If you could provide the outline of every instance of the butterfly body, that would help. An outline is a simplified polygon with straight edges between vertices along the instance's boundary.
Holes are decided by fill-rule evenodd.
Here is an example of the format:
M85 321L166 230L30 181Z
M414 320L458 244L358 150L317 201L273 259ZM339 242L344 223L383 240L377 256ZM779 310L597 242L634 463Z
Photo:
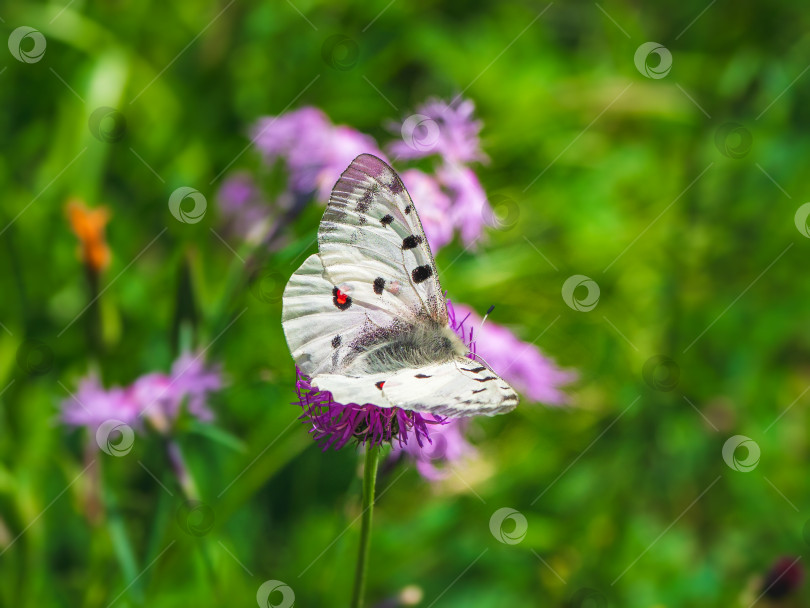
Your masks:
M297 365L321 391L329 391L336 402L366 404L453 416L501 413L513 409L519 401L515 392L485 364L470 359L468 348L449 325L446 301L438 279L436 266L414 205L397 174L382 160L365 153L354 160L335 186L318 232L319 253L310 256L291 278L284 292L282 322L287 341Z

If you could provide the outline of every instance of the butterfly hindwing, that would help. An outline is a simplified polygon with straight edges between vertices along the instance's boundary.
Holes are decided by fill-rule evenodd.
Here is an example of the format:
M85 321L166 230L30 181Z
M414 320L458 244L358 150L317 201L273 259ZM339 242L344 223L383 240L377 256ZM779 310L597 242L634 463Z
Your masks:
M465 357L460 357L453 360L417 368L403 369L385 380L382 393L395 407L446 416L459 417L474 415L492 415L504 413L514 409L518 402L518 397L514 390L487 366Z

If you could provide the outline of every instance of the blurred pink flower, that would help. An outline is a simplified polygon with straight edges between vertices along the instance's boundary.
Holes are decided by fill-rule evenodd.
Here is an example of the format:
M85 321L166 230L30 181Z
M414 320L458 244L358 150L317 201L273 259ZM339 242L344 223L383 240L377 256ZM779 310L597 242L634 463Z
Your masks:
M230 176L224 181L217 194L217 200L226 231L231 234L249 241L255 241L261 238L262 233L266 230L271 211L258 186L251 175L245 172L240 172Z
M480 147L479 133L483 123L474 119L474 103L468 99L461 99L448 103L434 98L417 107L417 112L400 123L393 123L394 130L403 138L391 144L389 148L393 156L406 159L420 158L438 153L447 163L456 164L487 160Z
M577 376L573 371L560 369L553 360L546 357L537 346L521 341L508 329L489 321L485 323L481 331L477 331L481 318L468 307L462 304L454 304L455 315L463 318L469 314L469 324L477 330L474 337L478 354L488 363L493 370L507 381L515 390L534 402L540 402L550 405L558 405L566 403L568 399L561 387L575 380Z
M487 219L493 215L485 193L474 171L464 165L444 164L437 169L437 178L449 193L452 204L448 213L452 226L459 230L462 240L466 246L470 246L480 238L487 223Z
M207 367L200 356L184 353L174 363L170 374L154 372L141 376L129 387L104 389L96 374L92 373L80 381L76 394L61 402L61 419L68 426L85 427L94 432L103 422L113 419L119 420L130 426L139 426L141 417L147 417L162 431L166 430L168 424L176 420L184 404L187 412L193 417L205 422L213 421L213 415L206 403L209 394L220 389L223 384L220 370L215 367Z
M453 418L446 418L445 424L434 426L430 434L431 444L427 446L418 446L413 442L402 444L393 444L391 455L394 459L401 454L405 454L415 461L417 470L421 476L430 481L440 481L450 475L449 465L475 454L475 449L466 439L464 434L467 424L467 419Z
M321 110L313 107L306 107L274 117L261 118L253 129L253 140L267 162L272 163L280 158L285 161L289 172L289 187L295 194L308 195L317 192L318 201L325 203L336 181L353 159L361 153L367 153L383 156L373 138L347 126L335 126Z
M417 169L409 169L400 174L403 182L411 197L416 203L421 222L430 246L434 254L443 246L452 240L453 234L453 226L448 215L450 208L450 200L448 196L441 188L435 178Z
M76 427L85 427L94 433L102 423L112 419L120 420L133 427L137 422L140 411L137 403L133 400L128 389L119 387L104 389L96 372L92 372L79 382L78 389L68 398L63 400L60 405L62 422L69 426Z

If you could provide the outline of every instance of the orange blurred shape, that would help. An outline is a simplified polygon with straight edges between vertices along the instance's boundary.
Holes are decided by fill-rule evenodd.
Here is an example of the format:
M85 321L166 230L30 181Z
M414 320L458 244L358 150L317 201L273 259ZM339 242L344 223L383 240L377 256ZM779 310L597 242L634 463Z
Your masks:
M73 231L79 239L80 245L79 253L81 260L93 270L99 272L107 268L110 261L110 251L105 238L105 226L109 219L109 213L106 207L92 209L85 206L83 202L77 199L71 199L67 205L67 215Z

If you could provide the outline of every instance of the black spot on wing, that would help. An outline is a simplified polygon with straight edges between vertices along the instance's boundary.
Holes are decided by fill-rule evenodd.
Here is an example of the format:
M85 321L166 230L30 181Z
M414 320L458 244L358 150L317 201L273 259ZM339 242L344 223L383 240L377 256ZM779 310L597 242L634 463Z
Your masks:
M411 213L412 209L412 204L411 206L410 204L405 207L404 212L407 215Z
M473 394L475 394L486 391L486 389L484 388L480 389L477 389L472 391Z
M421 374L417 374L413 377L421 379L430 378L433 376L423 374L419 373Z
M368 189L358 201L355 210L359 213L367 213L370 207L373 196L372 192Z
M402 249L405 250L413 249L422 243L422 237L418 235L411 235L403 239L402 245Z
M333 348L337 348L341 345L342 339L340 335L337 335L332 339L331 344Z
M422 266L418 266L413 270L411 274L412 278L415 283L420 283L428 279L433 273L432 268L428 265L424 265Z
M385 284L385 280L381 277L379 277L374 280L373 285L373 289L376 294L381 295L383 291Z
M389 214L387 214L381 218L380 222L383 226L387 226L393 222L395 218Z
M475 368L466 370L468 371L476 373L486 370L487 368L483 366Z
M379 381L375 383L375 386L380 390L382 390L384 385L385 381Z
M474 378L472 379L479 382L483 382L497 379L497 377L493 376L489 376L491 377L479 378Z

